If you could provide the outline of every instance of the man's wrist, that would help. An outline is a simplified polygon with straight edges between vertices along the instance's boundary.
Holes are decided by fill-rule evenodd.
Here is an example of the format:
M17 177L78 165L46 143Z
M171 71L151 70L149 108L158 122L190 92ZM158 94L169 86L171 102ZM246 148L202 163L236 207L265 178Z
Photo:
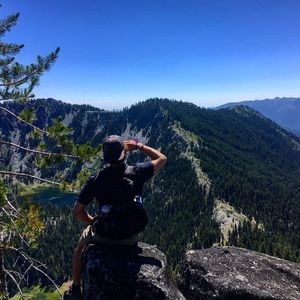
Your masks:
M89 224L91 225L96 221L97 217L96 215L94 218L93 216Z
M137 143L137 149L141 151L143 150L144 146L145 145L141 143Z

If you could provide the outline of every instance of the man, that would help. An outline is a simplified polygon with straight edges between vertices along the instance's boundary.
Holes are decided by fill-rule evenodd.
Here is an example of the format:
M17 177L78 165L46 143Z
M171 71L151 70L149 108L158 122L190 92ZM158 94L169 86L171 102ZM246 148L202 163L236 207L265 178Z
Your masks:
M96 228L93 224L95 220L84 208L95 199L99 204L101 211L104 211L112 206L106 204L112 204L116 200L126 201L121 198L132 197L132 202L134 196L141 196L144 183L148 180L163 167L167 160L166 156L152 148L134 140L128 140L123 142L120 136L112 135L103 139L103 150L104 162L109 165L94 176L90 177L81 192L78 199L75 204L73 211L75 217L82 222L88 225L81 236L73 257L73 283L69 291L65 292L64 299L73 300L81 299L81 291L80 287L81 279L81 253L86 244L91 243L97 243L115 245L134 245L137 241L137 234L133 234L129 236L112 237L97 233ZM138 163L132 166L128 166L125 161L126 157L126 153L135 150L142 152L152 160L144 163ZM119 181L125 178L129 181L128 185L123 185L124 181ZM133 183L131 194L131 189L130 183Z

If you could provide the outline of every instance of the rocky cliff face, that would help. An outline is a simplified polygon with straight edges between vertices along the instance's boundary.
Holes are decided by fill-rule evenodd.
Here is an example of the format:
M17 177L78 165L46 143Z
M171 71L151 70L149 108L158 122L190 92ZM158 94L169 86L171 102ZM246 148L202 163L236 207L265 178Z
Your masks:
M300 300L300 264L291 262L274 257L241 248L231 247L216 247L200 250L191 250L186 253L185 259L179 272L177 281L180 292L172 280L166 262L165 255L154 246L140 242L136 248L107 247L91 245L86 249L83 256L84 300L91 299L116 299L120 300L141 299L199 300L203 299L242 300L266 299L295 300Z
M98 247L91 244L84 253L83 260L83 284L84 300L93 299L93 300L116 299L120 300L141 299L145 300L149 299L158 299L181 300L185 299L172 280L166 262L165 255L154 246L143 243L139 243L137 247L129 249L125 246L105 246Z
M200 250L187 251L183 265L178 275L178 285L181 290L187 299L233 299L237 300L260 299L286 299L295 300L300 299L300 264L291 262L256 252L240 248L232 247L218 247Z

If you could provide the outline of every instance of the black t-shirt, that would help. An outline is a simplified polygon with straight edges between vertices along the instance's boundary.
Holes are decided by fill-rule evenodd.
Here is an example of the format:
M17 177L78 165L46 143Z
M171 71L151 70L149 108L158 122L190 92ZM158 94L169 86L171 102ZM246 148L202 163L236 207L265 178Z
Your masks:
M84 205L91 203L95 198L99 205L108 204L112 202L111 197L116 197L116 195L120 195L122 198L122 190L121 192L117 183L120 178L128 178L133 182L134 186L134 195L142 195L142 189L145 182L153 176L154 170L154 165L150 162L145 163L140 163L130 166L124 163L117 167L108 167L102 170L97 174L90 177L82 189L80 193L77 201Z

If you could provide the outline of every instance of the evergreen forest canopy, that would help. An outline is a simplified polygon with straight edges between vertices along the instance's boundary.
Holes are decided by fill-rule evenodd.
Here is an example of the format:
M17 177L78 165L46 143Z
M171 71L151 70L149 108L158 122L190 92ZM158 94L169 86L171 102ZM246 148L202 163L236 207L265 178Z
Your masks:
M201 108L193 104L165 99L150 99L127 108L120 112L108 112L86 105L73 105L50 99L38 99L25 104L9 103L2 104L17 114L28 105L35 110L37 117L35 124L45 128L51 125L59 115L65 123L74 129L75 142L79 144L89 142L96 147L107 134L118 134L127 138L133 136L153 147L159 149L168 156L168 164L152 180L145 189L146 206L150 220L146 230L140 238L144 241L156 245L165 252L174 271L177 267L186 249L209 247L216 243L230 244L247 248L295 261L300 261L300 192L299 188L300 172L300 139L248 107L240 107L215 111ZM72 252L80 233L81 227L72 217L70 207L54 208L46 205L42 208L46 228L39 241L39 248L32 250L32 255L46 262L51 276L61 283L70 276ZM215 205L218 200L227 202L239 212L249 217L233 228L227 239L222 236L218 222L213 218ZM16 134L19 143L25 145L33 142L28 139L27 132L14 121L9 122L0 115L3 138L9 138L12 129ZM1 156L6 158L4 163L14 170L18 168L33 172L30 157L24 154L19 165L14 165L15 149L1 148ZM54 177L65 172L66 165L62 163L42 171L42 176ZM68 167L69 179L75 178L80 169L78 165ZM41 281L47 285L47 280L30 273L28 280L30 284ZM100 157L90 165L90 171L95 172L102 166ZM129 157L129 163L145 158L139 154L134 154Z

